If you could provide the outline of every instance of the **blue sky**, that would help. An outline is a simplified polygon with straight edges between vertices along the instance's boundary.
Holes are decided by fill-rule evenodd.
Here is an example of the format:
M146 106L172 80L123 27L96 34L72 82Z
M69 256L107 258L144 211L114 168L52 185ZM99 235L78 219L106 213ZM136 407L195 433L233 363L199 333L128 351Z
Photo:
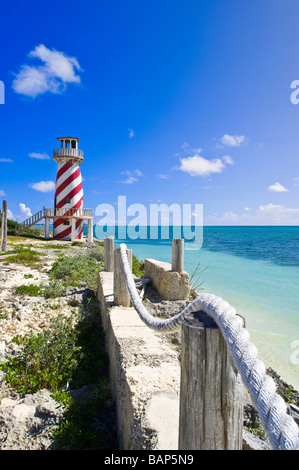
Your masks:
M127 204L138 203L148 206L152 203L203 204L204 223L208 225L299 225L299 106L296 93L299 77L299 5L297 0L270 0L122 1L20 1L12 0L1 6L1 47L0 79L5 84L5 104L0 106L0 199L7 199L12 217L20 221L44 207L53 207L55 181L57 166L51 157L58 136L69 135L80 138L79 148L84 151L85 161L81 166L84 192L84 207L94 209L101 203L115 204L121 195L127 196Z

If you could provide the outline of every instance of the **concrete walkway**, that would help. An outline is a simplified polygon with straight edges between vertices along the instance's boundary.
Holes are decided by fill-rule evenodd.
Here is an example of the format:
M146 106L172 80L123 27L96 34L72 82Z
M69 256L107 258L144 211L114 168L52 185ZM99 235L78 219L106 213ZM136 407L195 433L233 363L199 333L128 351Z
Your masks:
M113 305L113 273L100 271L98 293L102 323L106 334L110 364L110 376L113 396L115 400L118 420L120 447L125 450L141 449L178 450L179 393L180 381L180 366L177 353L170 347L163 334L157 333L146 326L140 319L134 308L124 308Z

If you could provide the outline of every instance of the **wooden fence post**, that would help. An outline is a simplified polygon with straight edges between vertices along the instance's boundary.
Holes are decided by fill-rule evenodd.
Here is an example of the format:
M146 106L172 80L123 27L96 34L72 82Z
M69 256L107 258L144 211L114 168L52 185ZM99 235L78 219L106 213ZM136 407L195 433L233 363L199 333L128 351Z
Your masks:
M184 271L184 239L173 239L172 242L172 270L181 273Z
M49 239L50 237L50 220L47 216L45 219L45 239Z
M114 268L114 236L110 236L105 238L104 239L104 270L108 272L113 272Z
M71 219L71 240L72 242L75 240L76 232L75 234L76 226L76 220L73 216Z
M202 311L185 316L182 326L181 380L180 395L179 444L179 450L242 450L243 415L243 388L240 376L228 352L225 340L220 330L211 318Z
M120 306L129 307L132 305L130 295L127 288L125 276L122 263L120 250L118 249L114 251L114 304ZM127 254L130 267L132 270L132 250L127 248Z
M88 241L89 243L93 243L93 219L88 219Z
M2 217L1 234L2 234L1 241L1 251L4 252L7 250L7 218L8 206L8 202L4 200L3 203Z

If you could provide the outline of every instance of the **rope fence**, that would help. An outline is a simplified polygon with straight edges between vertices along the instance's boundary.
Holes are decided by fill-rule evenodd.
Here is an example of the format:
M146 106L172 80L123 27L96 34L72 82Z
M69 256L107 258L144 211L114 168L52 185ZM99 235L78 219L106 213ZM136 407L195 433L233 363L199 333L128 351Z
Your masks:
M225 340L228 350L241 377L243 383L250 395L253 404L258 412L261 423L267 433L272 448L276 450L299 450L298 426L294 420L287 412L287 406L282 397L276 393L276 386L274 380L267 374L265 365L258 357L258 350L250 341L249 334L243 325L243 319L237 315L236 310L227 302L213 294L202 293L178 314L168 319L157 319L150 314L142 303L142 297L138 292L128 259L126 246L123 242L119 248L124 273L129 294L133 305L140 318L149 328L162 333L172 333L181 329L181 325L187 315L202 311L212 319L220 329Z

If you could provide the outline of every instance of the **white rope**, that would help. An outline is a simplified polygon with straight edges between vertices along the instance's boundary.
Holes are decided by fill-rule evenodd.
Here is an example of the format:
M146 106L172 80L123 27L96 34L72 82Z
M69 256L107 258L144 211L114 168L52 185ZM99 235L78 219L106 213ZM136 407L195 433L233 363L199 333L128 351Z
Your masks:
M294 420L287 412L287 407L283 399L276 392L276 386L274 381L266 372L265 364L257 356L258 350L249 340L249 333L243 326L243 321L232 306L222 299L212 294L203 293L192 301L183 311L169 319L163 320L152 317L144 306L138 294L128 261L125 244L120 244L120 251L128 289L133 304L142 321L152 329L165 333L171 333L178 330L184 318L190 313L202 310L212 318L221 330L233 359L245 386L249 391L252 401L258 412L262 425L266 431L273 449L280 450L295 450L299 448L298 426Z

